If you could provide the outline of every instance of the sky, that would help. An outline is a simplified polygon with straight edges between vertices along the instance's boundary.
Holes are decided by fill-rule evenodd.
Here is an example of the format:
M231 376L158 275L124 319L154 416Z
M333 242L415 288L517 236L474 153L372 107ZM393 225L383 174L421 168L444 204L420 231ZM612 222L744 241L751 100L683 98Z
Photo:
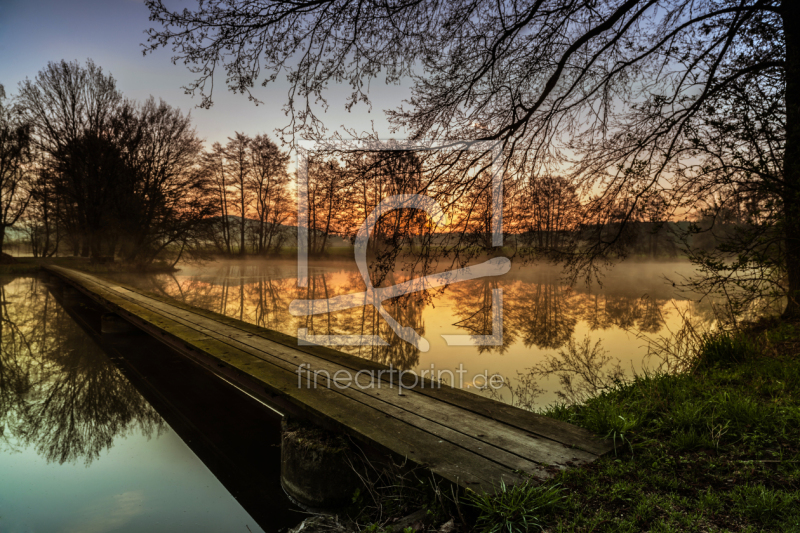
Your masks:
M237 131L252 135L263 133L275 138L275 129L286 125L288 121L281 106L287 101L288 84L283 80L266 88L257 87L253 94L266 104L256 106L244 96L224 91L224 79L218 75L214 95L215 106L208 110L197 108L200 98L186 95L181 87L194 79L183 64L173 65L169 48L143 57L141 44L146 42L145 30L154 25L149 20L149 12L142 0L0 0L0 82L11 96L16 94L19 82L27 78L33 79L50 61L75 60L83 63L90 58L118 81L117 85L125 97L140 101L152 96L191 114L199 135L209 144L218 141L223 143ZM344 109L344 99L349 92L344 86L331 87L329 96L330 108L322 117L326 125L336 132L344 127L364 131L374 127L381 137L403 138L402 134L391 135L382 110L399 106L410 94L408 86L386 86L382 80L373 81L373 111L361 103L349 113ZM196 0L174 0L166 3L169 7L190 8L197 5Z

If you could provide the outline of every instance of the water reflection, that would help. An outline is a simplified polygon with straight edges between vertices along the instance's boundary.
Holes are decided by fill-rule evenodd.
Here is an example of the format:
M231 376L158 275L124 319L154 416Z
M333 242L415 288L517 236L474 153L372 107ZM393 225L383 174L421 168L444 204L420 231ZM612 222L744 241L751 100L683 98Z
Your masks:
M450 292L449 297L455 303L453 310L456 320L453 325L473 336L489 336L494 333L493 314L493 291L502 288L503 292L503 307L502 342L501 346L483 345L474 347L479 353L490 352L504 353L518 340L519 330L514 321L515 312L513 308L516 302L513 288L507 285L502 285L498 279L483 279L467 283L454 285L445 289Z
M88 466L113 444L116 437L136 432L148 437L161 434L167 428L159 415L55 301L53 296L41 287L37 279L29 278L5 284L0 290L0 408L0 423L4 444L11 448L32 447L49 462L60 463L82 461Z
M228 261L186 267L175 276L121 276L121 281L197 306L295 336L301 326L314 335L380 335L390 346L344 346L339 349L403 369L419 369L433 364L437 368L455 368L460 363L477 371L491 370L513 380L509 388L496 393L504 400L527 405L511 388L529 384L528 398L538 397L547 401L567 397L575 399L587 393L584 385L603 383L619 373L608 368L640 368L645 351L635 334L659 334L670 323L680 319L676 308L713 321L710 305L694 302L676 294L661 274L691 267L683 264L659 265L618 265L600 288L570 287L563 282L558 269L547 267L520 267L499 278L487 278L450 285L443 290L414 292L386 303L387 310L402 325L412 327L431 342L431 350L426 354L397 338L376 310L370 305L331 313L293 318L287 311L293 299L318 299L364 291L364 283L354 265L319 262L311 265L307 287L297 288L295 263L288 261ZM439 334L492 335L492 291L503 290L503 341L501 346L446 346ZM600 339L609 357L571 358L572 364L581 366L581 372L570 371L568 364L559 368L542 366L553 357L566 362L564 354L584 343L587 338L593 346ZM382 285L387 286L409 279L407 273L387 273Z
M99 312L72 302L68 309L39 279L0 277L0 531L247 531L261 531L253 519L144 397L72 317L87 325L87 317L99 323ZM167 357L151 348L146 355L163 375ZM259 506L271 510L283 500L265 497L255 489L252 493L260 497ZM270 524L286 522L286 516L264 521Z

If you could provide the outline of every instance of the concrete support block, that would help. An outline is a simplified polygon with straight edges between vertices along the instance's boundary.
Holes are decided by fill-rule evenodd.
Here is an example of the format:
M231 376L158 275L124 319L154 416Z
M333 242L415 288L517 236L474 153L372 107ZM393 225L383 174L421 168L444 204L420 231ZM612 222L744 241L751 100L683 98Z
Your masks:
M354 456L347 439L342 435L325 431L308 424L284 418L282 424L281 467L281 483L284 490L293 501L309 511L322 512L329 511L350 504L355 491L362 486L359 478L351 466L351 462Z

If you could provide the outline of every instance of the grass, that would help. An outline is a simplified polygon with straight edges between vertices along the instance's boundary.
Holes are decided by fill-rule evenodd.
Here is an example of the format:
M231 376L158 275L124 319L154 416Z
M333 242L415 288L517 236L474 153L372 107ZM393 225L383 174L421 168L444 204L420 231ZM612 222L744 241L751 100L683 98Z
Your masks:
M618 532L800 532L800 327L774 320L751 325L745 333L701 337L691 368L683 373L642 375L627 383L621 383L580 405L554 405L543 414L575 424L613 440L616 450L585 467L566 470L541 485L499 486L494 494L469 493L457 503L435 498L408 500L405 495L393 500L398 509L386 509L381 524L388 524L387 516L399 516L421 506L430 510L429 532L451 518L462 525L460 531L511 533L530 531L589 533ZM372 531L390 531L373 523Z
M539 487L540 491L563 489L565 496L556 510L539 511L520 502L518 513L536 512L537 528L557 532L691 531L800 532L800 350L800 329L777 323L757 333L705 337L697 350L697 359L691 371L676 375L643 375L576 406L554 406L544 414L579 425L615 441L617 450L587 467L566 471ZM504 520L481 508L477 531L499 531Z
M697 364L705 366L724 366L728 367L746 362L757 355L758 349L754 341L743 333L733 333L725 332L714 335L704 334L697 356Z

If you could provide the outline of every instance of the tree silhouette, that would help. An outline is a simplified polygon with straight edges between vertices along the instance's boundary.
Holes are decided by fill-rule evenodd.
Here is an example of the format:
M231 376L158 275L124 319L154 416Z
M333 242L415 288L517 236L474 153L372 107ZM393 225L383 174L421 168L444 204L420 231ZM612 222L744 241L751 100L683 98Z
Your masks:
M55 215L83 256L97 257L118 255L135 264L148 264L171 245L180 245L182 249L197 237L195 230L209 214L203 176L194 169L201 145L188 117L162 101L157 103L152 97L140 105L122 98L114 78L90 61L85 65L63 61L49 64L33 79L20 83L19 106L25 119L33 128L33 142L40 155L36 161L43 167L33 191L44 221L46 215Z
M281 225L288 221L291 204L288 191L289 177L287 170L289 155L283 151L265 135L256 135L250 144L251 174L248 187L254 192L255 212L258 223L253 235L254 251L259 254L265 254L271 251L278 251L287 237L281 229Z
M567 176L584 198L583 221L597 229L564 256L573 272L593 273L598 259L625 257L624 233L643 203L655 193L664 193L666 219L685 215L704 201L723 195L722 186L733 180L770 197L780 230L782 264L788 298L785 316L800 318L800 90L800 4L791 0L529 0L521 3L472 0L411 2L326 0L293 2L206 0L193 10L170 11L161 0L147 0L152 21L162 27L150 29L145 53L171 46L175 61L185 61L197 76L186 89L201 94L203 107L212 105L211 81L218 67L224 69L228 88L256 100L255 83L270 84L285 72L291 85L285 106L291 120L282 132L291 139L300 134L320 138L327 133L314 102L327 106L325 90L334 82L350 84L347 108L368 100L369 81L382 76L388 84L410 81L413 93L408 105L388 112L390 121L416 138L499 140L505 151L508 180L522 170L536 177L560 173ZM764 121L737 120L735 113L743 108L737 96L759 104L747 109L751 119L760 113ZM747 160L746 154L762 154L759 160Z
M21 217L27 207L31 197L27 185L30 169L26 168L31 159L30 142L31 127L20 116L19 110L8 105L4 87L0 84L0 254L2 253L6 229L14 225Z
M166 430L166 425L158 414L66 313L36 278L16 279L0 291L0 391L0 437L10 446L31 446L49 462L65 463L81 460L88 465L113 445L116 438L138 430L145 435L159 434ZM10 310L6 298L15 300Z

